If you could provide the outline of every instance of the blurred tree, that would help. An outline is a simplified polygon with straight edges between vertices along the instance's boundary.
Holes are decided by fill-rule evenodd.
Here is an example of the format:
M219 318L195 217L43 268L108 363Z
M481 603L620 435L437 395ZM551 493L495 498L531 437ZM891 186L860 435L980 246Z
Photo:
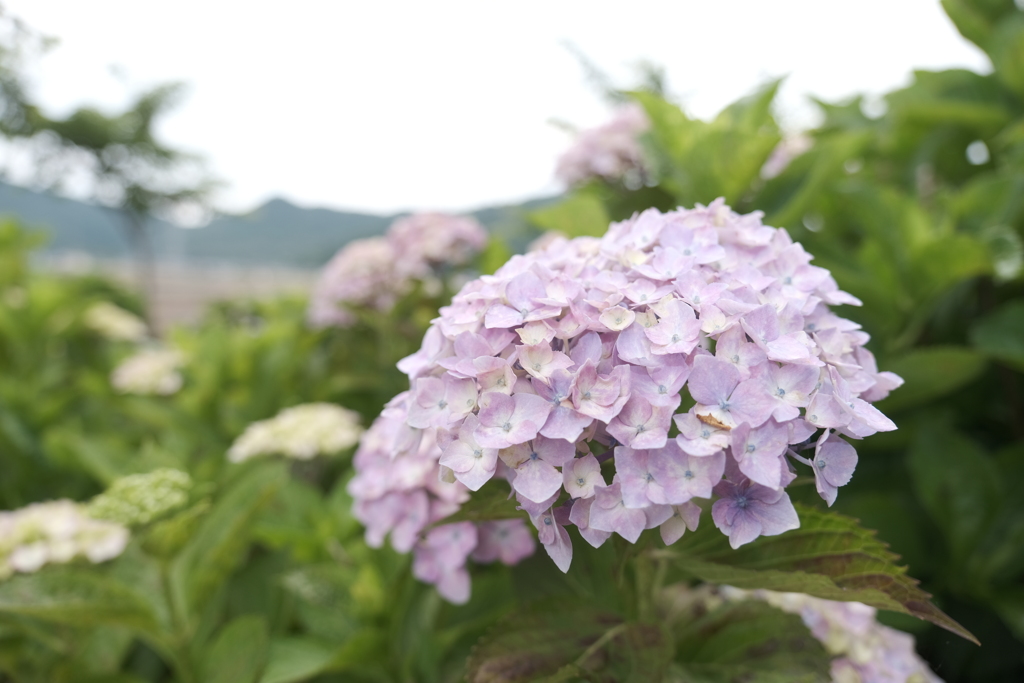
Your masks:
M138 95L123 111L108 114L90 106L80 107L61 119L48 117L32 99L24 73L26 61L42 53L55 42L30 30L0 8L0 136L16 143L28 159L30 182L45 189L61 190L71 181L86 188L89 198L115 211L126 228L136 262L139 287L148 301L155 295L153 252L145 222L153 214L174 215L190 209L206 210L210 193L217 183L206 172L201 158L158 141L154 131L157 121L179 103L185 87L179 83L162 84Z

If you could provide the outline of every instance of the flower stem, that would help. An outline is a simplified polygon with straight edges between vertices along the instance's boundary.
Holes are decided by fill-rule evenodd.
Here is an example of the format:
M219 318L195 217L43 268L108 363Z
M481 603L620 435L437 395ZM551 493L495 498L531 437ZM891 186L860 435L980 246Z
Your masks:
M577 667L582 668L583 663L618 635L628 628L630 622L625 622L608 630L596 641L590 646L575 660L574 665Z

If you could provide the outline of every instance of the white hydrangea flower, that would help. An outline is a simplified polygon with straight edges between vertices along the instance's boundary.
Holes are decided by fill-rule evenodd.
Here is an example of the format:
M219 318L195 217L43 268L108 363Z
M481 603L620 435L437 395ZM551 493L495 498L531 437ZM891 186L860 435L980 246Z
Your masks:
M319 454L332 454L355 445L363 432L357 413L333 404L323 403L310 403L287 408L271 419L256 422L248 426L229 449L227 458L232 462L241 462L257 456L281 454L294 459L307 460Z
M109 302L97 302L89 307L84 314L84 322L86 326L109 340L116 341L141 342L147 338L148 330L145 322L132 313Z
M122 362L112 373L111 382L114 388L122 393L145 395L170 395L176 393L183 385L183 378L178 370L185 362L181 353L175 350L155 348L142 350Z
M161 468L148 473L131 475L118 479L103 493L93 498L88 505L88 513L94 518L112 521L129 526L146 524L161 516L182 506L188 501L192 480L188 474L179 470L167 468Z
M123 553L129 539L129 531L120 524L91 518L82 506L70 500L57 500L41 503L36 503L17 510L0 512L0 579L8 577L16 572L27 573L35 572L45 565L53 563L65 563L82 556L94 563L104 562Z

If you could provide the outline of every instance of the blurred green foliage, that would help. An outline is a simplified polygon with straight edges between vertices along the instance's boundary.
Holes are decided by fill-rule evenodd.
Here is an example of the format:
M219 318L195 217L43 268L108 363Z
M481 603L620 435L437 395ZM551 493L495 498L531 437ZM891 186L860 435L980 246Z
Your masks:
M187 503L134 529L126 554L107 564L52 567L0 582L0 681L69 683L124 682L456 681L493 681L828 680L828 657L796 618L759 603L703 608L669 598L652 605L641 587L690 578L846 596L870 569L889 589L856 591L856 597L893 611L889 623L913 631L933 668L947 681L1024 681L1024 387L1024 13L1010 0L946 0L943 4L962 33L990 55L995 69L986 75L960 70L916 73L910 86L886 95L884 114L868 116L863 100L820 104L824 116L808 147L775 175L763 169L784 136L771 112L778 83L771 83L706 122L690 118L655 87L622 95L641 102L653 124L646 141L651 181L638 189L595 180L532 215L535 226L574 235L603 234L609 222L653 206L663 210L724 197L737 211L763 210L768 224L783 227L866 306L840 311L870 332L880 368L900 373L908 383L879 405L901 428L859 443L860 468L835 507L870 528L910 565L899 569L888 549L847 517L824 513L810 486L795 487L804 528L730 552L709 523L648 563L638 547L613 542L596 551L576 538L573 570L563 577L542 553L515 567L475 567L472 600L452 606L412 577L408 557L365 545L346 490L350 456L291 463L268 460L229 465L224 453L246 426L296 404L325 400L356 410L368 425L386 401L408 386L394 362L418 348L424 329L451 292L410 291L389 313L363 312L349 329L308 328L304 301L228 302L213 307L199 326L174 330L168 341L186 355L184 386L171 397L119 395L109 376L133 345L104 339L84 322L87 307L103 300L143 314L137 298L97 278L60 278L32 272L26 259L39 238L10 222L0 225L0 509L63 496L84 502L123 476L169 467L187 472L194 482ZM981 649L907 613L946 623L908 576L919 577L937 606L979 638ZM508 257L495 240L480 258L479 271L491 272Z
M136 313L141 308L135 298L102 279L46 276L32 272L26 259L40 238L10 221L0 225L0 450L0 509L15 509L33 501L64 497L85 501L122 477L168 467L188 472L196 483L184 508L135 528L127 553L108 565L55 567L0 583L0 681L300 681L331 671L345 673L324 680L450 680L459 673L479 630L509 606L505 597L488 603L493 615L443 605L435 592L412 579L407 557L365 547L345 489L350 454L310 462L229 464L224 453L246 426L296 404L325 400L358 411L367 425L408 382L394 364L417 348L431 318L451 292L410 291L388 314L362 311L353 327L316 330L307 325L305 300L217 304L198 327L175 330L168 341L186 355L184 388L170 397L123 395L111 388L110 375L117 363L134 351L130 342L108 340L85 324L86 312L93 303L108 300ZM498 244L485 254L483 263L503 257Z

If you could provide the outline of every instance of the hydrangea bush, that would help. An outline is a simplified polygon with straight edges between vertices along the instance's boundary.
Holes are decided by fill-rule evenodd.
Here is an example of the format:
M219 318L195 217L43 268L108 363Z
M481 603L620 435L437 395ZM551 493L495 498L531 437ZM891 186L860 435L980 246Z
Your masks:
M556 177L568 186L581 184L592 178L599 178L608 181L622 181L630 186L640 187L647 173L647 165L644 160L643 151L638 139L651 125L642 107L634 102L620 107L610 121L600 126L582 131L571 147L564 152L557 162Z
M387 311L417 280L435 286L437 273L447 267L464 265L486 245L487 235L482 226L471 218L437 213L420 213L398 219L389 228L385 236L354 240L339 251L324 268L313 290L308 313L309 323L315 327L350 326L357 320L351 307L365 307L379 311Z
M702 510L695 501L714 499L710 518L735 547L800 526L786 489L805 465L820 495L830 505L853 474L858 455L850 442L896 426L872 405L902 383L898 376L878 371L860 326L831 312L830 305L861 303L842 290L785 231L762 225L759 214L737 215L720 201L664 214L652 209L612 226L604 237L558 240L464 286L429 329L420 351L398 364L410 379L410 389L394 398L368 432L354 458L357 475L348 486L371 545L380 545L388 533L396 550L415 552L414 573L456 603L470 596L466 559L516 561L530 552L531 539L521 518L489 525L465 521L441 524L494 478L507 481L518 508L530 517L543 547L563 572L573 557L568 525L596 548L614 533L634 544L644 530L656 528L667 545L698 525Z

